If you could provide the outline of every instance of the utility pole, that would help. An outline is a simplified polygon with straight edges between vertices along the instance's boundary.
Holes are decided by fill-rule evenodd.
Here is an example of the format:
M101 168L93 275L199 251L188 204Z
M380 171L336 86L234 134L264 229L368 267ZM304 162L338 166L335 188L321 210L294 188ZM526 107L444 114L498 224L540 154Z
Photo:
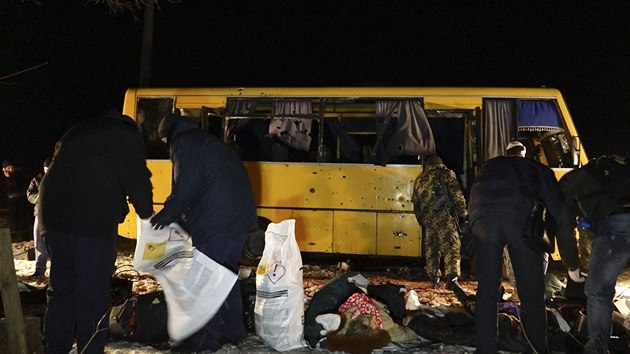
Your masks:
M144 11L143 30L141 53L140 76L139 87L147 87L151 85L152 57L152 53L154 29L154 5L152 2L145 5Z

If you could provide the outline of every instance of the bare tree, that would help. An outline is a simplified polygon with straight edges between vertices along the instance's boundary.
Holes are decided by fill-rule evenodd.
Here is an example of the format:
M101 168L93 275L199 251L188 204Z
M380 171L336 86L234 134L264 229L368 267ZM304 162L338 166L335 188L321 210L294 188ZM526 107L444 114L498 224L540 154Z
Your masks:
M90 0L87 2L94 2L95 4L99 4L103 3L107 5L113 13L118 13L126 11L129 11L134 14L141 9L145 7L154 6L158 6L159 0Z
M143 36L141 52L140 75L139 87L144 87L149 86L151 81L152 54L154 22L154 9L159 7L159 0L88 0L88 2L93 2L96 4L106 4L114 14L129 11L137 19L137 13L142 10L144 11L143 22ZM164 0L173 3L177 3L182 0Z

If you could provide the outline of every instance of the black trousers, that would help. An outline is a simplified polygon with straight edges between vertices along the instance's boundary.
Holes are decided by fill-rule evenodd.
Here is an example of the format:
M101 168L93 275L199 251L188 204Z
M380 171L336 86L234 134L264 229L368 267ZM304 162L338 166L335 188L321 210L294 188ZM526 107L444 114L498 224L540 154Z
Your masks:
M115 264L116 254L116 235L102 239L57 232L47 232L45 235L47 248L51 262L49 287L47 291L48 303L44 321L44 346L47 354L68 354L76 337L78 352L87 354L102 353L108 337L108 311L111 306L111 279Z
M476 252L478 287L476 295L475 318L478 345L476 353L497 353L498 349L497 332L497 313L502 273L502 257L503 249L507 245L515 275L517 288L521 302L519 315L532 348L531 352L546 353L546 340L547 326L544 296L543 251L534 250L525 243L522 238L522 231L525 219L520 220L504 215L498 215L476 220L472 226Z

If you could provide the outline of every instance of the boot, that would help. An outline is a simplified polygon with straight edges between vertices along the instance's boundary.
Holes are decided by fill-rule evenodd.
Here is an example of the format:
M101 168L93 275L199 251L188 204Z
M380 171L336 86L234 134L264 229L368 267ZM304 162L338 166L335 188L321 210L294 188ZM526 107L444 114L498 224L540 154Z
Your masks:
M440 279L438 276L432 276L430 277L431 283L431 288L433 289L437 289L439 287L439 283Z

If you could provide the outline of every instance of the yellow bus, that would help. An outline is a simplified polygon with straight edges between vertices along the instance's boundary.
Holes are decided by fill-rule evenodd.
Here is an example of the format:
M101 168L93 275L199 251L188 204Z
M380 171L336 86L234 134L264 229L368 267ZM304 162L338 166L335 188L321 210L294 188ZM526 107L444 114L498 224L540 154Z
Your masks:
M559 90L548 88L385 87L337 87L265 88L133 88L126 91L123 113L133 118L146 140L149 167L152 172L155 211L159 211L171 190L172 168L166 149L157 136L157 126L163 116L176 110L198 122L200 128L220 137L238 152L248 172L261 220L277 222L292 218L296 220L296 237L302 252L347 255L419 257L423 254L422 231L415 218L411 201L413 181L421 171L424 156L439 154L447 166L455 171L466 194L480 165L487 159L503 154L506 143L516 138L526 145L529 156L553 168L559 177L569 169L588 161L566 104ZM123 237L136 238L134 209L118 230Z

